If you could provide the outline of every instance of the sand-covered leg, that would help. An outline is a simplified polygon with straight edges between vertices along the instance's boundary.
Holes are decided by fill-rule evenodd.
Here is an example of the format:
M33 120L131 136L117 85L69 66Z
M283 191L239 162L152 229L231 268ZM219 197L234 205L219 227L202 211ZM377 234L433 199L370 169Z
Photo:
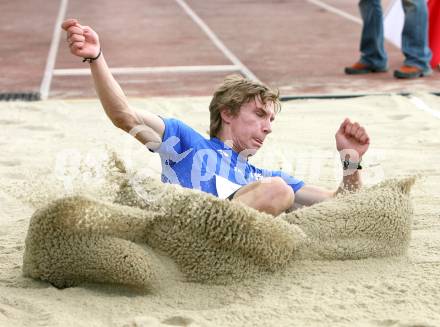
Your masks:
M23 271L25 276L46 280L58 287L66 287L78 284L85 281L98 282L109 282L145 288L150 288L156 277L150 260L153 254L132 242L144 240L146 225L149 220L147 214L137 209L126 207L119 207L82 197L71 197L58 200L36 212L31 219L27 236L23 264Z
M389 180L370 188L363 189L355 193L349 193L332 200L328 201L284 215L281 218L302 228L308 237L307 245L301 247L296 253L297 258L353 259L372 257L401 255L405 253L409 245L411 234L411 227L413 211L409 193L416 178L406 178L401 180Z

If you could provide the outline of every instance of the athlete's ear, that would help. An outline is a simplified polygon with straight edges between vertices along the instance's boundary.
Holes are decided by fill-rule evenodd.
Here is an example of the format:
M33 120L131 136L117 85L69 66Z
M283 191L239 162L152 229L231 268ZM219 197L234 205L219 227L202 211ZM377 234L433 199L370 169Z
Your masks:
M232 111L227 107L225 106L220 109L220 114L223 122L227 124L229 124L231 121L233 117Z

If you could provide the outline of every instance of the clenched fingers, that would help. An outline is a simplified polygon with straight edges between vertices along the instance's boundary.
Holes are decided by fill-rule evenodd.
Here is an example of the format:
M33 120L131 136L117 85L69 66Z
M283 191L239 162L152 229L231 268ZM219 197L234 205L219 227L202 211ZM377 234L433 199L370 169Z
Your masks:
M84 35L84 30L80 27L76 25L74 26L72 26L67 29L67 36L69 37L76 34L79 35Z
M363 144L367 144L371 141L370 140L367 134L366 133L362 135L361 135L359 139L359 141Z
M348 118L345 118L345 119L341 124L339 128L340 133L341 132L344 132L347 125L348 124L352 123L351 122Z
M67 40L69 44L70 45L75 44L73 43L79 42L83 43L85 41L85 37L82 35L76 34L72 34L71 36L67 38Z
M71 53L76 55L77 53L78 55L78 51L82 50L83 44L78 42L79 43L75 43L70 46L70 51Z
M71 24L67 29L67 41L69 45L71 52L71 53L75 54L78 50L81 50L84 45L85 40L84 31L81 25L77 22L76 21L75 24Z
M355 138L360 139L361 136L365 133L365 129L363 127L359 127L357 131L354 135Z
M360 126L357 122L355 123L350 123L346 125L345 130L345 134L350 136L354 136L359 128Z
M66 32L69 28L69 27L73 26L79 23L78 22L76 19L68 19L64 21L61 26L63 30L64 29Z
M363 127L361 127L354 137L360 142L363 144L365 144L369 143L369 137L367 133Z
M341 126L340 129L342 129L344 134L353 138L364 144L370 143L369 142L369 137L364 127L359 124L359 123L356 122L352 123L347 118Z

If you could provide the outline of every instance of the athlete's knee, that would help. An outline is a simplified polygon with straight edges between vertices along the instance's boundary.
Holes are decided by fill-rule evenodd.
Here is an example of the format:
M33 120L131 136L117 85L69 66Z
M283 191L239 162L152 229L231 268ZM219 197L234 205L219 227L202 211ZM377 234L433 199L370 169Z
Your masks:
M264 185L264 190L265 200L268 206L273 206L276 210L281 212L287 210L293 205L294 201L294 193L292 189L282 178L278 177L271 177L261 181L261 184Z

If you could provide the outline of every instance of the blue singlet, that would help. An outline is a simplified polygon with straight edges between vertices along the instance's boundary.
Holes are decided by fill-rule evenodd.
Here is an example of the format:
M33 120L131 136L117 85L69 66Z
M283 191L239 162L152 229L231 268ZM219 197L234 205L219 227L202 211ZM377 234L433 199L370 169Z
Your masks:
M162 172L161 178L163 182L177 184L187 188L197 189L222 198L226 197L242 186L266 177L280 176L296 193L305 183L281 171L274 171L258 168L248 163L247 159L236 152L217 138L206 139L199 133L178 119L164 119L165 129L161 145L156 152L161 156Z

